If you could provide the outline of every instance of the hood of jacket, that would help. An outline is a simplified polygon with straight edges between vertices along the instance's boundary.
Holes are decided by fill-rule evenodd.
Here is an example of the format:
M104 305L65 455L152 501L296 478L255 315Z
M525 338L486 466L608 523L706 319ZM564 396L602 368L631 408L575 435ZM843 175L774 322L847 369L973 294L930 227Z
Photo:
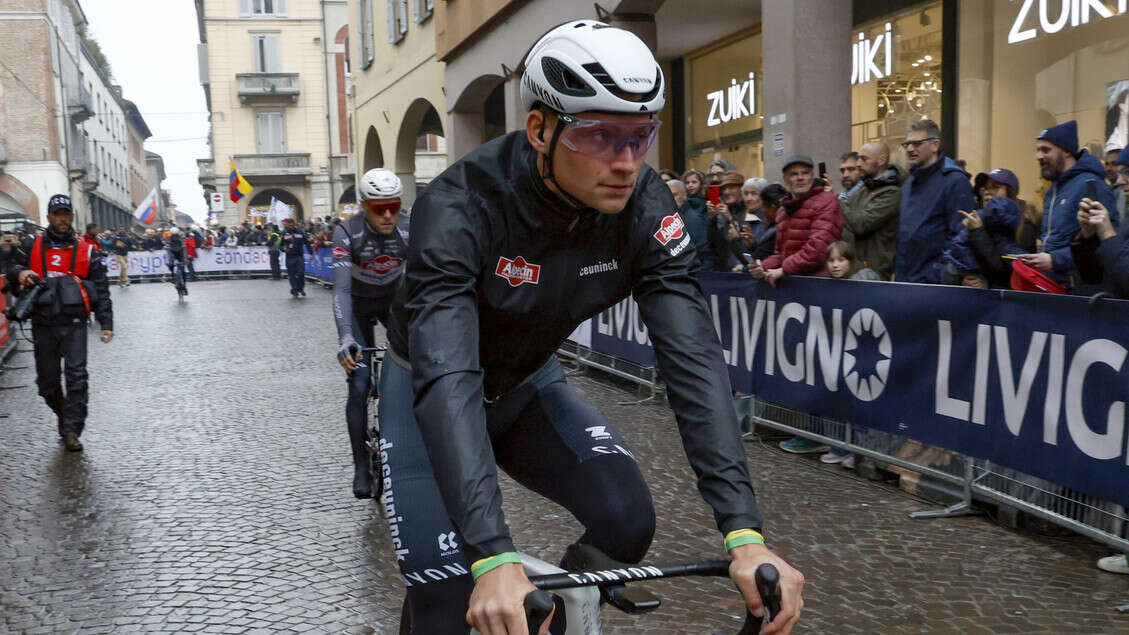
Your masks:
M1104 166L1098 158L1085 150L1082 150L1076 164L1071 168L1060 175L1055 183L1062 186L1080 176L1089 175L1095 176L1102 185L1106 183L1106 176Z
M862 178L867 189L872 190L890 186L900 186L907 179L907 174L904 169L895 164L890 166L884 171L873 177L866 175Z

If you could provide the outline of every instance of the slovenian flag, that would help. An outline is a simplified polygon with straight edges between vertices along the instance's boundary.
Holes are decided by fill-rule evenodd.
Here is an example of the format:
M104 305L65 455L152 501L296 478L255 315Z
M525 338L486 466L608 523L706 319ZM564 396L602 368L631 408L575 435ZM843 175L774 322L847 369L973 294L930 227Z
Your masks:
M229 179L230 183L230 197L233 202L237 202L252 191L253 187L239 172L233 159L230 162L231 171Z
M147 196L134 212L134 216L140 220L144 225L152 225L155 221L157 217L158 205L158 197L157 190L155 187Z

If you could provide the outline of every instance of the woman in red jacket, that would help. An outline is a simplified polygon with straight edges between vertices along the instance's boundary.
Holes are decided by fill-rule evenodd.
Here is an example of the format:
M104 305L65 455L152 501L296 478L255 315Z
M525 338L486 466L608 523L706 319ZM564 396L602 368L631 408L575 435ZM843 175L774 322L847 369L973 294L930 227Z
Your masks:
M194 232L189 231L185 233L185 244L187 256L187 267L189 280L194 281L198 280L193 263L197 256L197 243Z
M802 275L827 276L824 267L828 245L841 239L844 216L837 197L822 185L814 186L814 162L809 156L794 155L785 162L783 169L785 182L792 195L784 201L776 218L777 233L775 253L756 265L750 272L754 277L764 279L773 285L785 275Z

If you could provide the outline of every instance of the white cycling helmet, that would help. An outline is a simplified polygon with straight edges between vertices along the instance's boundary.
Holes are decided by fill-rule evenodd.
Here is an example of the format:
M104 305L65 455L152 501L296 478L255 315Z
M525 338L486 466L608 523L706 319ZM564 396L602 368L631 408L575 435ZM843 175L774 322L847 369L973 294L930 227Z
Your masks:
M179 228L175 226L172 226L169 231L171 235L178 235L181 233Z
M561 25L551 30L535 44L526 58L521 87L521 100L527 112L540 103L560 113L573 114L586 111L658 114L665 106L665 82L661 68L647 45L633 33L595 20L578 20Z
M357 186L358 201L362 202L368 200L385 200L402 198L403 186L400 178L393 171L383 168L376 168L365 173Z

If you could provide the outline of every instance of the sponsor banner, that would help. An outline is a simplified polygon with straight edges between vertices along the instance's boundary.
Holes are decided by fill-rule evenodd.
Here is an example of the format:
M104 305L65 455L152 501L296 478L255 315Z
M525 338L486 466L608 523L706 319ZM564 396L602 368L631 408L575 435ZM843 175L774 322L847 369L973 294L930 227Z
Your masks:
M320 247L315 255L305 251L305 260L306 274L311 275L325 281L332 282L332 265L333 255L332 250L328 247Z
M1129 500L1129 434L1126 404L1129 400L1129 302L1106 299L1091 307L1086 298L1031 293L984 291L955 287L789 278L777 289L731 273L700 275L734 389L796 409L898 434L1004 465L1126 506ZM647 332L632 298L592 318L591 348L644 365L655 364Z
M269 257L267 247L255 246L233 247L200 248L193 265L197 273L222 272L251 272L270 271ZM168 273L168 253L164 250L156 251L131 251L128 255L127 272L129 276L159 275ZM110 280L116 280L120 271L120 266L116 258L107 255L104 259Z

